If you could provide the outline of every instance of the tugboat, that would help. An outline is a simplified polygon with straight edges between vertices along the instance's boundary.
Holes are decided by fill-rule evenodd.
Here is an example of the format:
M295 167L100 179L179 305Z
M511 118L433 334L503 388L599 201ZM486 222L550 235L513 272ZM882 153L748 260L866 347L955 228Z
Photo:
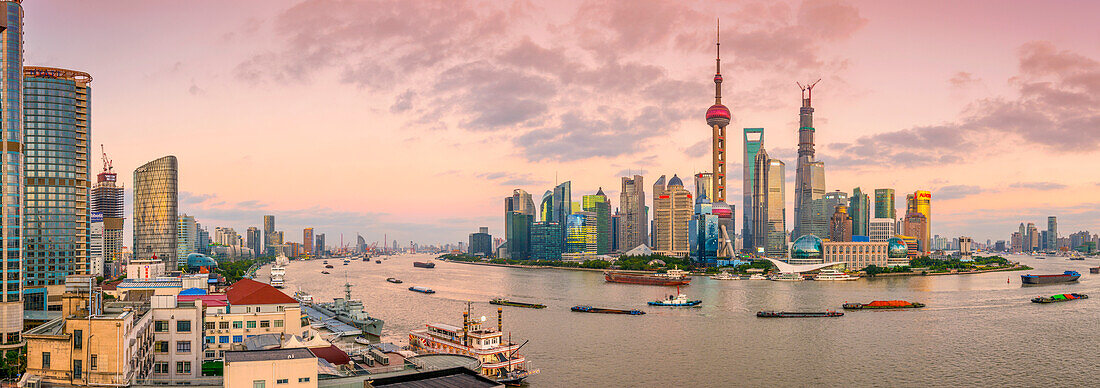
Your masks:
M640 274L612 271L605 272L605 280L608 282L649 285L670 286L688 285L692 280L687 276L687 272L679 269L667 270L667 273L649 274Z
M642 315L647 314L643 311L639 310L630 310L614 309L600 308L584 305L579 305L571 308L571 310L575 312L592 313L613 314L636 315Z
M912 302L897 300L893 300L891 301L875 301L866 304L858 303L846 303L842 305L843 308L851 310L858 309L891 309L914 308L921 308L925 307L925 304L916 302Z
M418 268L426 268L430 269L435 267L435 263L433 262L414 262L413 265Z
M741 280L740 276L733 275L726 271L724 271L716 275L711 276L710 278L716 280Z
M1085 294L1072 293L1068 294L1060 294L1054 295L1050 297L1037 297L1030 300L1034 303L1050 303L1063 302L1073 300L1082 299L1086 299L1089 297Z
M391 277L386 279L387 282L398 284L399 284L404 282L396 278Z
M787 312L765 311L761 311L757 313L757 317L766 318L806 318L829 317L841 317L845 313L836 311L814 312Z
M504 338L502 308L497 308L498 318L496 328L482 326L486 320L484 316L479 319L472 318L470 312L470 303L463 315L463 323L461 327L442 323L427 324L425 328L416 329L409 331L409 347L414 351L420 353L460 354L473 357L482 362L478 372L502 384L519 385L525 378L539 373L539 369L529 369L526 358L517 352L529 341L518 344L512 342L510 338Z
M526 308L541 309L546 308L546 306L542 304L529 303L517 302L512 301L502 298L495 298L488 303L495 305L518 307Z
M684 307L697 306L701 304L702 300L690 300L685 294L679 294L674 296L670 295L665 300L649 301L647 305L654 306L663 306Z
M1062 274L1050 275L1030 275L1032 274L1021 275L1021 277L1023 284L1048 284L1072 282L1077 281L1081 275L1075 271L1066 271Z
M320 303L312 304L309 306L328 316L333 317L342 322L346 323L359 329L364 333L376 338L380 338L381 331L384 324L383 320L371 317L364 311L364 307L361 300L351 298L351 284L346 282L344 286L345 292L345 298L336 298L330 303Z

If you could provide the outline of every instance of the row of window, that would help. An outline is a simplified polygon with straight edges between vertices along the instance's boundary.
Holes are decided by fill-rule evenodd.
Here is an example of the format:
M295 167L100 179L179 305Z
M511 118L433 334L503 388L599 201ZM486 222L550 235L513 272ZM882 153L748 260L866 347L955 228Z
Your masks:
M185 333L190 333L192 325L190 320L176 320L176 332ZM159 333L167 333L169 330L169 321L163 320L155 320L154 323L154 332Z
M177 361L176 364L176 374L191 374L191 362L187 361ZM169 373L169 362L155 362L153 365L153 373L160 374L165 374Z
M176 353L191 353L191 341L176 341ZM154 341L154 352L161 353L169 353L169 341Z
M253 380L253 388L265 388L266 384L266 380ZM276 384L279 385L288 384L290 379L276 379ZM297 379L299 383L307 383L310 381L310 377L302 377Z
M259 321L232 321L232 323L225 321L217 322L217 329L230 329L231 324L233 329L250 328L257 328L257 322L260 328L265 328L272 327L272 321L268 320L261 320ZM206 322L204 328L206 330L215 330L215 322ZM274 327L283 327L285 321L281 320L273 320Z

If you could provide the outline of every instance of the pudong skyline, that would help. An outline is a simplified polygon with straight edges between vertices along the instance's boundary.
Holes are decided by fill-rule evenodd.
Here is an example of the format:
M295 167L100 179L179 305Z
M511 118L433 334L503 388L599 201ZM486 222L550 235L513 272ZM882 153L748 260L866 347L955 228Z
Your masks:
M765 127L769 154L788 163L788 191L793 193L796 93L793 82L824 77L815 99L818 159L826 161L829 190L894 188L899 195L928 188L936 198L935 234L972 236L977 240L1004 239L1021 219L1039 222L1053 213L1066 231L1098 230L1095 195L1100 189L1087 161L1096 158L1095 129L1074 129L1071 122L1059 119L1031 86L1049 79L1051 88L1083 95L1082 104L1068 107L1075 117L1096 117L1095 86L1071 83L1072 75L1095 74L1099 54L1092 38L1072 33L1083 25L1075 12L1046 11L1067 16L1057 24L1041 18L1015 22L1035 6L1026 3L982 19L992 26L1014 25L998 38L974 36L968 42L982 42L980 53L958 53L963 45L925 25L895 20L889 5L839 3L825 8L793 2L771 14L735 6L662 13L656 5L637 8L660 25L644 45L637 39L644 34L606 20L594 20L591 40L576 32L547 33L551 26L569 25L578 7L548 8L549 21L526 29L515 25L532 17L522 9L497 45L469 47L505 76L486 85L483 66L459 53L439 51L445 60L408 69L407 75L423 82L367 85L346 66L324 63L299 75L277 44L320 37L307 31L275 32L278 26L293 25L294 6L284 3L262 13L254 2L230 5L209 31L186 43L165 26L143 25L170 41L179 40L181 52L194 52L206 44L239 54L200 53L195 61L173 54L119 65L89 50L112 40L126 40L117 56L150 49L149 43L95 31L86 15L168 20L146 9L116 9L117 16L104 15L111 8L46 1L27 3L27 65L65 64L97 75L96 143L107 143L123 172L167 153L181 158L181 209L211 223L245 229L263 214L278 214L288 230L311 225L330 234L387 233L400 241L461 241L475 225L488 225L493 235L502 235L498 194L518 187L539 194L560 180L572 180L574 193L592 194L601 186L617 208L619 178L641 170L649 183L662 174L685 176L710 169L709 138L699 130L699 106L708 103L709 80L698 77L710 68L713 14L723 15L725 102L732 110L730 157L740 160L740 128ZM1056 130L1050 138L1036 138L1032 131L1006 133L982 129L982 113L1009 109ZM270 93L275 84L286 85L282 93L306 95L324 104L266 107L245 103L231 116L224 105ZM775 34L782 28L803 49L778 52L753 47L753 34ZM475 102L450 108L433 131L406 130L434 104L451 104L461 99ZM274 150L286 138L304 138L298 156L312 162L299 167ZM339 50L359 41L338 32L358 23L337 17L335 39L320 46ZM87 48L46 52L76 30L87 31ZM740 205L740 165L729 166L727 202ZM142 102L149 82L179 111L167 111ZM580 54L577 60L542 61L543 67L520 61L539 53L552 60L572 51ZM906 48L881 48L871 41L875 35L910 43ZM814 12L850 17L837 25L823 25L828 18L805 18ZM293 128L305 125L324 125L324 133L304 135ZM294 111L297 116L327 116L310 123L268 110ZM735 11L771 21L776 29L748 22ZM366 110L371 127L341 111ZM450 150L476 146L488 147L476 155ZM196 20L202 15L185 11L173 14L181 20ZM788 193L788 229L793 225L793 197ZM612 47L609 58L595 57L596 47ZM539 94L522 94L517 85L531 85ZM490 15L474 12L469 24L486 20ZM962 22L948 19L945 31L961 28ZM961 134L960 141L947 142L941 134ZM1031 151L1023 157L1011 151L1022 145ZM933 12L937 5L918 5L918 12ZM322 5L306 3L319 13L332 12ZM258 13L251 28L242 15ZM257 50L227 50L259 43ZM691 47L674 48L681 36ZM1081 145L1060 138L1086 138ZM456 27L431 26L434 33ZM140 129L163 128L146 136ZM472 39L456 34L456 44ZM618 64L618 77L606 76ZM120 182L132 188L125 173ZM448 187L445 195L432 187Z

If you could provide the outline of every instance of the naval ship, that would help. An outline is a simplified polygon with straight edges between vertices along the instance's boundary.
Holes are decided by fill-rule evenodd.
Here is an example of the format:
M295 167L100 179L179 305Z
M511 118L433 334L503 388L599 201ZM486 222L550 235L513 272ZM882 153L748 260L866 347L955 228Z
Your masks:
M345 283L345 298L335 298L333 302L325 303L314 303L309 305L324 314L362 330L366 334L376 338L380 337L384 321L370 316L365 311L361 300L351 298L351 283Z

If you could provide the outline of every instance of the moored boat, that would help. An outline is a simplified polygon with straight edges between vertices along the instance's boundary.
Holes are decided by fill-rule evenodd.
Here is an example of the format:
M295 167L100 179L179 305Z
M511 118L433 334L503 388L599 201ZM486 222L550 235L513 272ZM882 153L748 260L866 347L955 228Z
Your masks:
M740 276L734 275L726 271L724 271L716 275L711 276L710 278L716 280L740 280L741 278Z
M429 294L433 294L436 292L435 291L429 288L417 286L413 286L408 288L411 292L412 291Z
M827 269L820 272L812 278L816 281L852 281L857 280L861 277L851 275L847 273L834 269Z
M313 296L299 289L294 293L293 298L299 302L309 304L313 302Z
M757 313L757 317L768 318L806 318L829 317L839 317L844 315L844 313L836 311L812 312L788 312L766 311L761 311Z
M1048 284L1072 282L1077 281L1081 275L1075 271L1066 271L1062 274L1040 275L1025 274L1027 275L1021 275L1021 277L1023 284Z
M475 319L471 316L469 305L463 316L463 326L458 326L440 323L428 323L425 328L416 329L409 331L409 346L414 352L423 353L459 354L473 357L482 362L478 372L502 384L515 385L531 375L538 374L540 370L529 368L526 358L517 352L527 343L517 344L504 337L502 309L498 308L498 318L496 328L484 327L485 318Z
M334 298L332 302L308 304L309 306L328 317L334 318L341 322L345 323L363 331L363 333L373 338L380 338L381 331L385 321L372 317L365 312L363 301L351 298L351 283L345 283L344 288L345 294L344 298Z
M608 271L604 273L606 282L648 285L671 286L687 285L692 281L685 270L672 269L665 273L649 274L643 274L614 271Z
M381 264L383 262L380 260L375 260L376 265L377 264Z
M334 267L333 265L327 264L324 267L324 268L329 269L333 269Z
M433 262L413 262L413 266L419 268L433 268L435 267L435 263Z
M600 308L584 305L577 305L579 306L574 306L570 309L575 312L592 313L613 314L636 315L642 315L647 314L643 311L639 310L630 310L616 309Z
M281 255L276 258L272 267L271 268L269 276L269 284L276 288L283 288L285 284L286 265L289 264L289 259Z
M805 280L800 273L792 272L785 272L772 277L770 280L777 281L801 281Z
M395 278L391 277L386 279L387 282L398 284L403 283L403 281L402 280Z
M1057 294L1050 297L1037 297L1030 300L1034 303L1050 303L1063 302L1072 300L1083 299L1087 299L1088 297L1086 294L1070 293L1068 294Z
M758 273L756 274L754 274L749 277L748 280L770 280L765 275Z
M490 304L507 306L528 308L541 309L545 308L546 306L542 304L528 303L511 301L503 298L496 298L489 301Z
M320 273L325 274L329 274L331 273L327 271L323 271Z
M845 309L890 309L913 308L922 308L926 306L922 303L904 301L898 300L893 300L889 301L874 301L865 304L861 303L846 303L841 306Z

